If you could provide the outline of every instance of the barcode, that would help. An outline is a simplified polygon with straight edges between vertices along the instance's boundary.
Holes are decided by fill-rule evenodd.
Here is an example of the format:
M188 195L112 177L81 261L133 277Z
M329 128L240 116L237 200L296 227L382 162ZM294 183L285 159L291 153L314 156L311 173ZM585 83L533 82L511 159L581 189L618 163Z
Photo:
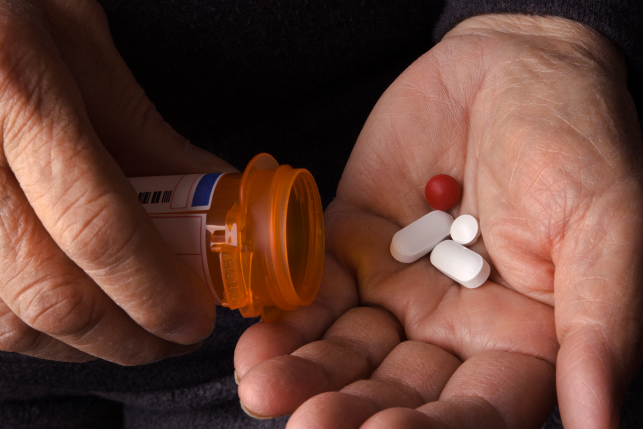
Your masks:
M138 199L141 204L155 204L159 202L166 203L170 202L171 196L173 191L168 190L166 191L140 192L138 195Z

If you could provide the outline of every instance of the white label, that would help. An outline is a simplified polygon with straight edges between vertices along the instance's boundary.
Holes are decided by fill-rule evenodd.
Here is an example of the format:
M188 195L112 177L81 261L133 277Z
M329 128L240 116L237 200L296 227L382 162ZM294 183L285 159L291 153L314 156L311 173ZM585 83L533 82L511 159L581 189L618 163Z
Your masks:
M128 178L138 193L139 200L148 213L167 213L179 211L185 211L206 210L210 208L213 193L217 183L223 174L199 174L168 176Z
M191 214L190 211L205 210L210 208L215 187L223 174L193 174L191 175L128 178L139 194L139 201L143 205L160 234L180 260L192 269L208 286L216 301L220 304L221 300L216 293L211 278L207 261L207 234L206 214Z

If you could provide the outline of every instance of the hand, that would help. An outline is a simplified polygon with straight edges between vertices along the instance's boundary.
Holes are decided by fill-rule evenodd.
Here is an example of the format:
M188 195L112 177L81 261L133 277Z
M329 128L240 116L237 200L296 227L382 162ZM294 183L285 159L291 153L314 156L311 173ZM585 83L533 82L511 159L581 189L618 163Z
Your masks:
M0 0L0 121L2 128L0 159L0 350L63 361L84 361L98 357L125 365L140 364L195 350L213 328L215 313L214 301L201 281L176 259L149 221L123 171L129 175L194 173L208 170L186 152L187 142L164 123L115 50L102 9L94 1L84 0Z
M467 19L402 74L378 102L363 129L344 172L335 199L326 212L327 248L325 275L319 297L310 307L293 311L274 324L256 324L245 333L237 347L235 358L241 402L255 416L291 415L289 427L357 428L426 427L453 428L539 428L557 399L566 429L618 427L619 401L640 363L642 291L640 281L643 195L639 176L641 138L632 101L626 89L624 59L602 36L579 24L558 18L492 15ZM422 190L429 177L444 173L453 176L463 186L463 198L451 214L472 214L480 220L483 240L473 247L493 264L491 280L478 289L464 289L437 271L426 257L412 264L400 264L389 255L392 234L428 212Z

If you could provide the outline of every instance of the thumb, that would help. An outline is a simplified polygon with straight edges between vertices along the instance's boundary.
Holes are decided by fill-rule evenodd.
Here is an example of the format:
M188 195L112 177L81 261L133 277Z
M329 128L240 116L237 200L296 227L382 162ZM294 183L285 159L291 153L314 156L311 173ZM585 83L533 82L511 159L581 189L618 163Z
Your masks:
M135 79L113 44L105 14L97 2L84 0L47 1L46 11L51 27L51 33L61 56L71 71L82 94L87 113L97 135L110 154L127 175L134 176L180 174L211 171L230 172L237 170L216 156L190 145L188 141L173 130L162 118Z
M557 333L561 345L557 361L557 386L561 416L566 429L619 428L620 403L641 362L641 333L643 326L642 314L643 304L641 241L643 230L640 202L640 187L631 182L614 185L614 189L596 200L593 208L584 216L585 223L566 234L560 251L561 256L556 263L555 292L555 313Z

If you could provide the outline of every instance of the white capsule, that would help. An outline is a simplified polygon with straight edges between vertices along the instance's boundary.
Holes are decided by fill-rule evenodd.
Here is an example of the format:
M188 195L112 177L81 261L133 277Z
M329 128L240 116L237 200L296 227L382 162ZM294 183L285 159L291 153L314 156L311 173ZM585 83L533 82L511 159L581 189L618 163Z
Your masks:
M439 243L449 236L453 217L449 214L443 211L439 211L435 210L422 217L399 231L393 237L390 248L391 253L394 258L400 262L409 263L413 262L430 252Z
M464 246L468 246L476 242L480 235L480 230L478 222L476 218L470 215L461 215L452 222L450 233L452 240Z
M490 266L480 255L465 247L451 240L445 240L438 244L433 250L430 257L430 261L439 271L460 284L468 288L476 288L480 286L488 279L490 272Z

